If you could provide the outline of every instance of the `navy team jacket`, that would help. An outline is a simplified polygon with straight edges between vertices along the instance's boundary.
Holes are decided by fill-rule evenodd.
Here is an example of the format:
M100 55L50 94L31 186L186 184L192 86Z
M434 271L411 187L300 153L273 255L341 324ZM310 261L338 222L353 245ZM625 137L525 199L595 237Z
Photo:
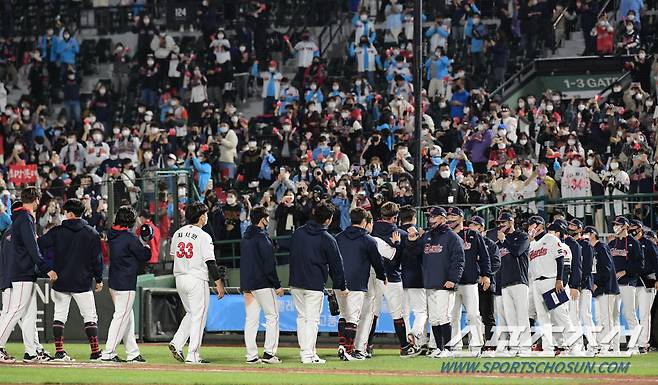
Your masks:
M653 288L658 274L658 249L654 243L646 237L642 237L639 241L643 249L644 259L644 267L643 271L641 275L642 282L646 288Z
M501 257L501 271L499 284L501 289L510 286L518 284L523 284L528 285L528 265L529 239L526 233L517 230L510 234L506 235L505 241L499 244L499 249Z
M370 267L372 266L376 274L376 278L383 281L387 279L382 257L379 253L375 239L367 233L366 229L354 226L350 226L336 236L336 240L342 257L347 287L350 291L360 291L367 292L370 273Z
M276 269L276 263L273 244L267 232L255 225L250 225L246 230L243 238L240 243L240 286L242 290L247 291L269 288L278 289L281 285Z
M334 289L343 290L347 288L345 279L342 258L335 239L327 232L327 227L310 220L304 225L295 230L292 236L289 266L289 286L297 288L316 291L323 291L329 273L331 275Z
M501 263L500 251L497 245L494 241L487 237L482 237L485 244L487 248L487 253L489 257L490 262L491 276L490 275L491 282L490 286L488 290L497 294L500 294L497 283L497 278L500 279L499 275Z
M81 293L92 290L92 277L97 284L102 282L103 269L100 237L97 231L82 219L63 220L62 224L53 228L38 239L39 247L44 251L54 247L54 269L58 276L58 280L53 285L53 289L59 292Z
M461 279L464 270L465 258L463 247L463 242L456 233L450 229L448 225L442 225L426 233L419 239L415 241L408 241L407 246L409 254L419 257L422 256L423 276L423 281L425 289L438 289L447 290L444 286L447 281L455 282L455 289Z
M464 270L459 284L476 284L481 276L492 276L491 266L487 248L482 236L475 231L465 228L456 234L463 240L463 245L465 256L465 265Z
M33 214L24 208L20 208L13 211L14 220L11 226L11 234L8 234L6 240L6 261L9 264L2 267L8 266L8 274L7 279L11 282L35 282L38 276L45 274L50 270L47 266L38 246L36 236L35 220Z
M563 283L567 284L571 288L581 289L582 279L582 246L572 237L566 236L563 241L570 249L572 256L570 265L565 265L563 271Z
M401 261L407 236L406 232L400 229L394 224L382 221L377 221L373 224L372 235L383 240L392 247L396 248L396 254L392 260L384 259L384 265L386 269L386 275L389 282L402 282L401 269ZM395 231L400 231L401 240L399 244L393 245L390 238Z
M585 238L582 238L577 241L581 247L581 263L582 267L581 274L581 280L580 289L586 289L591 290L593 282L593 266L594 250L590 243L589 239Z
M132 232L125 228L114 226L108 232L109 257L110 261L109 274L109 287L114 290L119 291L132 291L136 290L137 271L151 258L151 252L150 248L142 244L138 237Z
M616 238L609 243L610 252L613 258L614 266L616 272L625 271L625 275L619 279L619 285L628 285L633 286L642 285L638 279L644 268L644 257L641 245L633 236L627 236L621 239Z
M408 229L414 225L409 224L401 225L401 229L405 231L405 247L403 251L403 255L401 259L402 281L404 288L424 288L423 280L422 257L408 253L410 249L406 247L406 243L408 238Z
M616 277L616 272L609 246L601 242L597 242L594 248L594 252L596 263L596 272L594 275L594 284L597 286L593 293L594 297L606 294L611 294L616 295L620 293L619 286Z

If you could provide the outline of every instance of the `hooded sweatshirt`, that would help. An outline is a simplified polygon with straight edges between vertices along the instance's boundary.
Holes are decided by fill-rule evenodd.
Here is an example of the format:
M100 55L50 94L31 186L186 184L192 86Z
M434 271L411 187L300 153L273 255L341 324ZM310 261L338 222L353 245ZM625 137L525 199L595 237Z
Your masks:
M109 287L114 290L119 291L136 291L137 272L146 262L150 260L151 254L150 248L143 245L137 236L126 228L114 226L108 231L109 255L110 260L109 277Z
M102 275L103 269L100 237L96 230L89 226L85 220L81 219L63 220L61 225L55 227L38 239L38 245L43 252L54 247L54 270L58 275L58 279L53 285L53 289L59 292L81 293L92 290L92 277L98 283L102 282Z
M407 251L410 255L418 257L422 256L423 280L425 289L449 290L443 287L448 280L456 285L452 290L456 289L464 270L465 258L463 246L463 241L445 224L426 232L419 240L407 242Z
M377 279L384 281L386 278L386 274L381 256L377 247L377 243L373 237L369 235L365 229L355 226L351 226L346 229L337 235L336 240L343 260L343 264L345 271L345 277L348 283L347 288L351 291L360 291L367 292L371 265L375 272Z
M379 238L386 242L391 247L396 248L396 252L394 258L390 260L384 258L384 265L386 269L386 274L388 281L394 283L402 281L401 272L401 265L402 253L406 244L407 234L405 231L400 229L394 224L383 221L376 221L373 226L372 236ZM401 240L399 244L392 244L391 239L392 235L395 231L399 231Z
M13 211L14 221L11 227L11 234L7 239L7 247L8 277L10 282L35 282L38 276L42 275L48 272L49 270L39 250L36 238L35 219L32 213L22 207Z
M279 289L281 285L276 269L276 260L274 254L274 247L267 231L251 224L246 230L240 244L240 287L244 291L256 290L266 288Z
M293 233L291 241L289 286L296 288L318 291L323 291L329 273L331 276L334 289L344 290L346 286L342 257L336 241L327 231L327 227L312 220L299 228Z

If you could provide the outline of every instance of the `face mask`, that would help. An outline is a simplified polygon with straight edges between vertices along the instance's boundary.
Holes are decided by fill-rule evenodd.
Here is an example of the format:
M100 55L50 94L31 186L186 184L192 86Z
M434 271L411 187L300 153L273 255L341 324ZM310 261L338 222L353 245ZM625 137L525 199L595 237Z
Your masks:
M101 95L105 95L106 93L106 89L102 88L100 89L99 90L99 94Z
M144 18L143 20L144 24L148 25L150 23L150 19L148 18Z
M244 52L246 51L246 47L244 46L240 46L239 49L240 52Z
M274 72L276 71L276 67L269 67L269 72Z
M553 105L547 105L546 108L547 111L549 112L553 111L554 108Z
M474 25L478 25L480 23L480 19L475 18L473 19L472 20L472 21Z
M470 107L465 107L463 108L463 112L465 115L469 114L470 111Z
M224 33L218 33L217 38L220 39L224 39L225 36Z
M187 149L189 151L194 151L196 148L195 144L188 144Z
M291 126L289 125L285 125L281 128L283 128L283 131L288 132L291 130Z
M229 131L229 127L227 126L220 126L219 129L222 134L224 134L228 132Z
M552 101L554 102L558 102L560 99L560 97L558 96L552 96Z
M121 133L124 137L126 137L130 135L130 131L128 130L122 130Z
M102 141L103 137L103 135L101 134L94 134L93 137L94 142L98 143Z
M309 171L308 170L308 167L304 165L303 165L299 167L300 169L300 171L305 172Z
M355 83L356 86L361 86L362 82L361 80L356 80Z
M603 25L604 27L606 23L605 20L601 20L599 23L599 25L603 27Z
M570 139L567 141L568 145L573 146L576 144L576 140L572 139Z
M581 164L579 160L572 160L571 165L572 163L572 166L576 167L580 167L580 163Z
M76 139L74 138L67 138L68 145L69 144L74 144L76 141Z
M627 24L626 29L628 32L632 32L633 31L633 27L632 25L628 25Z
M526 139L521 139L520 138L519 143L524 146L527 144L528 140Z
M450 127L450 121L442 121L441 123L441 127L445 129L448 129L446 128Z
M154 60L149 59L148 61L147 59L147 63L149 66L153 66L154 64Z
M594 160L590 158L591 159L587 159L587 162L586 160L587 165L591 167L593 165L594 161Z
M334 91L338 91L340 87L338 86L340 85L333 85L332 88Z
M330 173L332 173L334 170L334 166L330 164L324 167L325 172Z
M63 36L65 40L68 40L70 37L70 35L68 34L64 34Z
M310 89L314 91L317 89L317 85L313 84L311 86L310 84Z
M581 111L582 111L587 107L583 104L579 104L578 106L578 110Z
M619 164L617 162L614 162L610 163L610 166L611 170L615 170L618 169Z
M439 107L441 108L445 108L447 105L447 103L443 101L439 102Z
M497 148L498 146L498 149L502 150L506 148L506 145L503 143L498 143Z
M360 20L365 22L367 20L368 16L366 15L361 15L360 18Z
M619 92L621 91L621 87L613 87L613 91L615 92Z
M440 176L444 179L450 178L449 177L450 175L450 171L448 170L442 170L444 171L440 171Z
M506 135L506 130L502 129L504 130L498 130L498 136L503 137L507 136Z
M635 20L635 16L636 15L632 14L627 16L628 20L633 21Z
M144 154L144 160L148 162L149 161L153 158L153 154L149 152L145 153Z
M228 203L226 204L232 205L236 203L236 198L234 197L227 197L226 202Z
M173 167L175 165L175 161L171 160L168 160L167 163L168 167Z
M120 129L118 128L114 128L113 131L114 134L116 135L120 133Z
M650 99L646 101L646 106L649 107L653 106L654 103L653 100Z
M75 79L75 75L71 74L67 76L69 80L73 80Z

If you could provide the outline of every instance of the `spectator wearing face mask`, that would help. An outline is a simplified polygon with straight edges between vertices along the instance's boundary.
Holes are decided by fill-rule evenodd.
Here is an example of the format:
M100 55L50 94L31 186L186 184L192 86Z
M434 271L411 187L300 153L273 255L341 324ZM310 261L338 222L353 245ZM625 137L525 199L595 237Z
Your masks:
M426 78L429 82L427 97L434 101L439 95L450 99L451 95L450 87L447 80L450 78L449 69L451 61L446 55L443 48L439 47L435 49L433 57L427 59L424 65L426 73Z
M130 158L133 162L137 163L138 159L137 158L138 150L140 146L141 142L140 138L133 134L131 129L126 126L121 128L115 127L113 130L115 137L112 147L120 159Z
M257 72L257 62L254 62L254 68L251 73L256 77L260 77L263 81L262 93L261 95L263 99L263 114L270 114L274 112L276 102L279 97L281 89L280 86L283 75L277 70L278 64L276 61L273 60L269 62L268 70L260 73Z
M222 210L225 220L225 230L224 232L226 239L241 239L241 224L245 209L242 203L238 202L238 196L237 191L231 190L227 192L226 199L226 204L222 206Z
M448 39L451 33L450 28L450 18L443 19L441 15L437 15L434 23L429 27L425 33L425 37L429 39L430 45L430 51L436 51L437 48L447 49L448 43Z
M315 42L311 41L309 31L306 30L302 32L301 38L303 38L293 47L289 40L284 35L284 39L287 44L290 51L298 60L298 70L294 81L304 86L303 82L305 70L312 65L313 58L320 55L319 49Z
M461 204L466 203L465 191L456 180L451 177L450 168L447 163L444 163L439 166L439 171L430 182L427 195L427 201L429 205L442 205Z
M223 179L234 180L236 173L236 165L238 138L236 132L225 123L221 123L219 127L220 135L215 139L220 147L219 167Z
M250 70L253 66L253 60L245 44L240 44L238 48L238 52L233 59L234 75L236 90L236 103L242 104L246 103L248 96Z
M61 40L58 41L57 48L57 52L58 58L61 64L61 78L64 79L66 75L66 72L69 67L75 68L77 54L79 53L80 49L77 39L73 37L68 29L64 29L62 33Z
M81 122L80 90L80 80L77 76L75 70L69 69L66 77L63 81L63 85L62 89L64 98L63 103L67 121L72 122L78 126Z
M89 107L90 110L96 118L97 121L101 122L103 126L108 127L113 119L113 96L108 92L106 84L100 83L96 86L96 90L93 94Z
M138 35L137 38L137 49L136 53L140 63L143 63L150 52L150 45L156 33L156 27L152 24L150 15L146 14L142 14L141 16L135 16L134 21L135 21L132 32Z
M608 171L602 174L602 181L605 191L605 195L610 196L627 194L630 187L630 178L627 172L622 169L619 159L613 156L610 161L608 167ZM607 218L611 218L620 215L626 214L628 210L624 201L619 200L605 202L605 214Z
M398 36L402 31L403 24L402 26L403 4L398 4L398 0L391 0L389 4L385 7L384 11L385 17L385 26L388 39L387 41L389 42L398 43Z
M281 167L277 176L277 179L268 188L274 191L274 197L276 202L281 202L285 195L287 191L292 191L293 195L297 192L297 188L290 178L290 169L286 167Z
M561 146L559 150L561 158L563 158L571 154L576 154L581 157L585 157L585 151L582 145L579 141L576 132L570 132L567 139L566 143L562 146Z
M638 30L636 30L634 21L627 20L624 26L625 28L620 31L617 46L617 53L623 55L634 55L638 53L640 45L640 35Z
M59 155L63 163L63 164L67 165L71 164L76 166L76 169L80 170L84 170L85 160L85 149L83 145L77 141L77 136L74 132L67 135L67 144L60 150Z
M389 148L386 143L382 140L381 134L377 133L372 135L368 140L365 145L361 156L361 159L365 160L366 163L370 163L373 157L377 157L385 164L389 163L391 152Z
M92 130L91 135L91 140L88 140L85 161L86 166L90 168L92 173L96 173L96 169L107 159L109 158L110 152L110 148L108 144L103 141L103 132L100 130Z
M628 90L624 94L623 98L624 104L626 110L634 111L640 113L644 112L645 106L645 100L650 99L652 95L650 95L644 91L639 83L632 83Z
M193 151L188 154L188 158L185 163L184 167L189 168L193 167L196 171L198 176L197 185L201 200L205 195L206 190L211 186L211 181L212 169L211 165L207 161L207 156L204 152L200 151L195 155Z
M490 127L487 120L482 120L477 123L477 130L469 135L466 139L464 145L464 150L468 153L473 165L474 171L478 173L485 173L487 168L489 149L492 143L494 136L494 132Z
M596 38L596 48L597 54L602 55L609 55L613 53L614 45L614 28L609 22L607 18L607 13L602 13L597 24L591 31L591 35Z
M159 83L159 67L157 66L153 55L148 55L143 66L139 70L139 85L141 101L143 103L151 109L155 109L157 106Z
M376 37L376 32L373 23L369 21L368 14L364 9L359 13L354 15L352 19L352 23L355 28L354 44L358 44L362 39L364 37L370 41L374 42Z
M272 184L273 178L273 172L272 168L274 163L276 162L276 158L274 156L271 151L272 149L270 143L264 143L261 152L261 161L260 170L258 176L261 188L268 188Z

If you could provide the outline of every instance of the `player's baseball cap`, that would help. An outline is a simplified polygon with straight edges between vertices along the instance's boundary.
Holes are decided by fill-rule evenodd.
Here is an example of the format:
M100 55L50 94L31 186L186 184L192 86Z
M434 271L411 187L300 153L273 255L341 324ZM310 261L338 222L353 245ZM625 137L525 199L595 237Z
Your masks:
M441 207L433 207L429 209L426 214L427 214L428 217L442 216L445 217L447 216L446 210Z
M447 210L447 215L454 215L462 217L464 217L464 213L460 208L456 207L449 207Z
M622 216L617 216L614 221L613 224L618 225L626 225L626 226L630 224L629 220L626 217Z
M555 220L555 221L548 225L547 230L559 232L559 233L564 234L568 231L567 230L566 222L562 220Z
M641 230L644 226L643 223L639 220L635 219L631 219L630 221L629 219L629 223L631 227L639 227Z
M568 224L574 226L579 229L581 229L583 228L583 224L581 220L574 218L568 222Z
M589 234L589 233L593 234L597 237L599 237L599 233L597 229L593 226L586 226L583 231L583 234Z
M478 216L473 216L469 219L469 223L471 223L479 225L484 227L485 225L485 221L482 217Z
M538 224L539 225L545 225L545 221L543 217L536 215L532 216L528 219L528 225Z
M496 222L501 222L512 221L514 220L514 216L509 212L501 212L498 217L497 216Z

